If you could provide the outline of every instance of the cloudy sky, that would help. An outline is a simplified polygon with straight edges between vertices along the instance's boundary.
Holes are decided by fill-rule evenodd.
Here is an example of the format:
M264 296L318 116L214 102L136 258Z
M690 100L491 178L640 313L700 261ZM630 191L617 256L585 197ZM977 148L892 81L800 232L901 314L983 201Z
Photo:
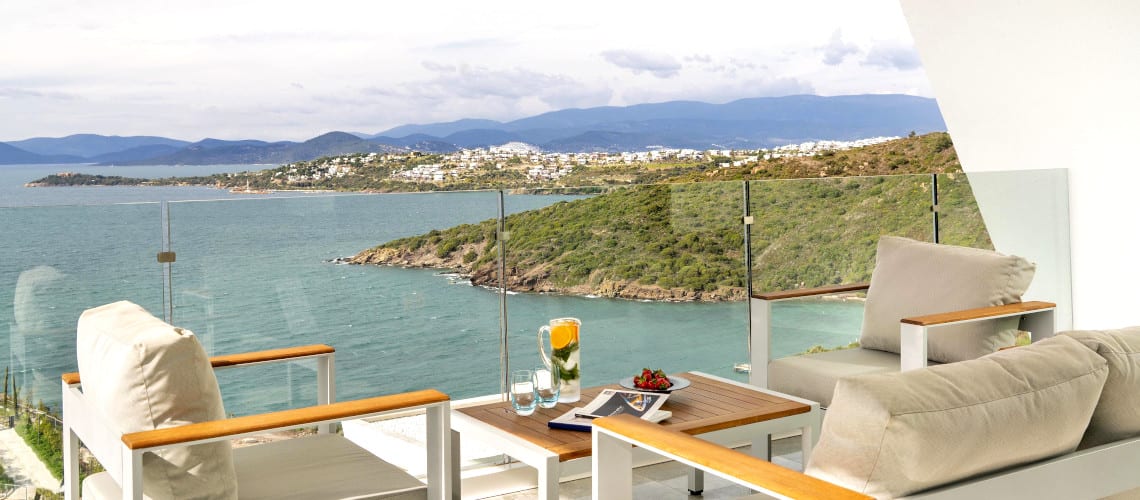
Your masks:
M510 120L561 108L623 105L684 99L719 103L747 97L812 94L898 93L932 95L897 0L694 0L541 2L509 0L478 1L278 0L199 0L179 2L144 0L13 0L0 3L0 141L78 133L167 136L191 141L209 137L228 139L303 140L331 130L376 133L397 125L474 118Z

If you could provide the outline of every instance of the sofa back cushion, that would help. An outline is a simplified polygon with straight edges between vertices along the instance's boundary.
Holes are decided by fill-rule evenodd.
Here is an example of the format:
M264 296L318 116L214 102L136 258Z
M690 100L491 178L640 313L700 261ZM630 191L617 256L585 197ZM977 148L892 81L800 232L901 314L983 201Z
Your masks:
M840 380L822 428L821 437L805 469L808 474L878 498L902 496L985 473L1074 451L1089 421L1109 371L1104 358L1069 337L1055 337L1024 347L1002 351L979 359L898 373L865 375Z
M1107 380L1089 426L1080 444L1081 449L1140 435L1140 326L1115 330L1097 331L1093 330L1064 332L1063 334L1076 339L1106 359L1109 367Z
M77 358L84 396L101 414L102 421L120 433L144 431L226 418L218 385L206 354L192 332L166 324L136 304L121 301L85 311L80 317L77 335ZM220 442L165 449L143 457L144 493L152 499L210 498L214 499L237 498L237 487L230 442Z
M1036 266L1020 257L1005 255L987 250L921 242L900 237L882 236L878 243L876 261L867 293L860 342L862 347L896 353L900 353L900 319L907 317L1000 305L1018 302L1032 280ZM977 358L1014 343L1019 318L1012 317L931 329L928 342L928 356L930 360L947 363Z

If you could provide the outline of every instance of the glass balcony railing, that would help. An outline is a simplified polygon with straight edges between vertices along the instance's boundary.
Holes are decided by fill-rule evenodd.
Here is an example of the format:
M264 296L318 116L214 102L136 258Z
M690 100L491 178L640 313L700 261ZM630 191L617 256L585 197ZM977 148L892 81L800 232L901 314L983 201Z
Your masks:
M938 227L934 221L934 176L922 175L571 188L519 192L487 191L404 194L328 194L293 197L264 197L160 203L0 208L5 244L0 246L0 317L10 325L0 344L21 398L59 407L59 373L75 370L75 323L83 309L118 300L130 300L195 332L211 355L325 342L337 348L339 400L434 387L458 399L500 393L505 369L538 365L536 331L551 318L570 316L582 319L582 375L584 386L612 383L646 366L673 371L700 370L743 380L748 354L748 293L865 281L871 276L876 240L882 233L980 247L992 246L988 225L1024 226L1018 243L994 242L1011 253L1023 252L1040 266L1032 297L1068 305L1066 184L1063 171L938 175ZM788 301L774 310L777 355L848 344L857 338L863 305L856 300ZM219 373L228 412L238 415L309 404L315 400L312 367L298 364ZM166 265L155 260L166 235L177 260ZM982 219L974 195L983 203L1000 203Z
M750 225L751 279L753 293L867 282L874 267L876 246L880 235L887 234L907 237L923 241L933 241L932 204L932 177L928 175L899 175L901 176L832 178L749 182L749 212L754 222ZM844 347L858 339L862 318L862 292L778 302L773 305L772 328L772 357L782 357L811 349Z

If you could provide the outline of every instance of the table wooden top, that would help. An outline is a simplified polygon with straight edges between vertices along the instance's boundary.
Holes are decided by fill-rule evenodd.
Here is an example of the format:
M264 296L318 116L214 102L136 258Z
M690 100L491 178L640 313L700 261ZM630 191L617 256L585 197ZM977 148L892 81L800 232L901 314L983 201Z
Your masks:
M677 374L693 382L690 387L672 393L661 409L672 411L672 416L660 425L692 435L699 434L810 412L810 406L773 395L691 373ZM518 416L508 402L496 402L453 410L517 436L559 455L559 461L565 461L588 456L591 452L591 434L587 432L552 429L546 423L574 407L584 407L605 388L620 388L617 384L583 389L581 400L575 403L561 403L550 409L539 408L530 416Z

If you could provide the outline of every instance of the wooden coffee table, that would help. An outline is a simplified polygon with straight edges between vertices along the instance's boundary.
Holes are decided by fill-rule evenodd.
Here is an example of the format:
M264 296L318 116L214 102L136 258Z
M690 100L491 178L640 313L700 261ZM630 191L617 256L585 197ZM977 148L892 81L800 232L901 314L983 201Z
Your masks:
M771 434L798 430L802 431L803 460L805 464L820 430L821 414L817 403L700 372L678 373L692 382L691 386L671 394L662 409L672 411L672 417L660 425L693 435L731 431L732 436L747 435L752 442L753 454L768 459L768 441ZM603 388L617 388L617 385L583 389L581 401L571 404L562 403L551 409L539 409L532 415L524 417L516 414L508 401L453 409L450 421L456 443L461 443L460 435L470 436L538 470L538 497L545 500L558 498L559 479L564 462L587 460L591 453L591 433L552 429L547 426L547 422L573 408L587 405ZM703 490L703 477L698 473L690 473L689 486L694 493ZM458 467L453 467L453 491L457 497L460 490Z

